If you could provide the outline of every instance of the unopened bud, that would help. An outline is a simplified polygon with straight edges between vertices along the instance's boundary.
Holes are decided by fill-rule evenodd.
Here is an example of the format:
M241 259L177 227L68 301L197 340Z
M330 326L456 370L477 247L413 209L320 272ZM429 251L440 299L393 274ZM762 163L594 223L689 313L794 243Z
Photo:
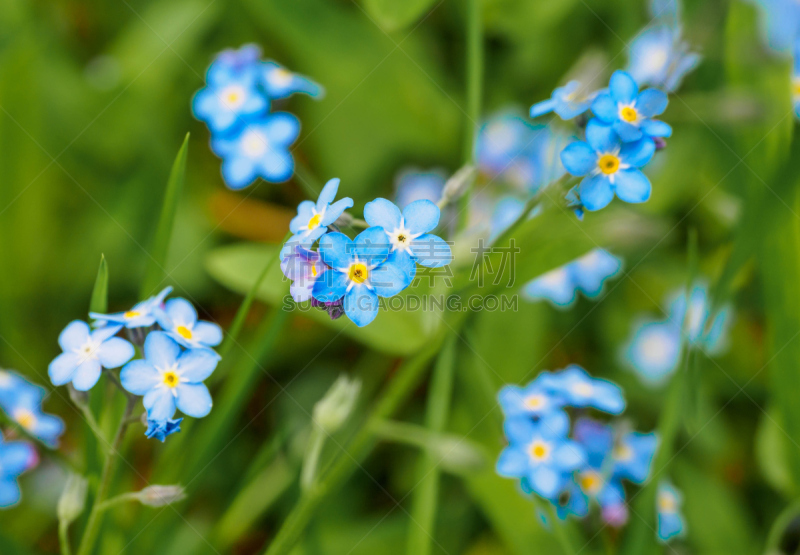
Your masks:
M447 436L441 436L429 445L430 453L440 461L443 468L454 474L463 474L475 472L482 470L487 465L487 458L483 451L471 441L459 437Z
M64 488L58 502L57 509L57 515L59 520L68 524L73 523L83 511L85 505L88 482L83 476L75 474L69 474L66 481Z
M439 203L440 208L447 204L451 201L460 198L466 191L473 180L476 170L474 166L467 164L454 173L446 182L443 190L442 197Z
M135 494L135 498L144 505L152 507L160 507L181 501L186 497L185 490L179 485L153 485L145 488Z
M354 406L360 391L361 384L360 380L350 378L343 374L334 383L322 399L314 405L313 415L315 423L330 434L337 431L349 416Z

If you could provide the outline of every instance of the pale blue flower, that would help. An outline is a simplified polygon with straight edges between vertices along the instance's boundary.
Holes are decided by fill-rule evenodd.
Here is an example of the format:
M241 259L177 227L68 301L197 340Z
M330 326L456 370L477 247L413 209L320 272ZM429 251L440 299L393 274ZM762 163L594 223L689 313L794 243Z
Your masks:
M602 249L595 249L572 262L548 272L526 284L523 291L525 296L532 300L546 299L559 307L568 307L576 300L579 291L589 298L596 298L601 294L605 281L619 274L623 261Z
M90 317L103 324L119 324L127 328L148 327L156 323L157 310L162 305L164 300L172 291L172 287L168 286L158 294L143 301L138 303L128 311L110 314L89 313Z
M543 385L553 393L562 396L565 406L570 406L578 408L592 408L613 414L620 414L624 411L625 403L620 387L612 382L603 379L593 378L582 368L576 365L571 365L562 371L551 374L543 381Z
M769 46L779 52L787 52L792 48L795 40L800 34L800 4L795 0L753 0L763 8L762 26Z
M611 77L608 91L600 94L594 99L591 108L596 117L605 124L610 125L621 140L626 143L639 140L643 137L669 137L673 131L669 125L653 118L663 113L668 103L667 93L657 89L649 89L639 92L639 87L631 75L623 71L616 70Z
M399 173L396 178L395 185L395 202L402 209L415 200L428 200L432 202L437 203L442 196L447 177L443 170L422 171L414 169L408 169Z
M36 387L31 387L19 391L11 403L3 407L8 416L28 433L50 448L54 448L58 446L60 436L64 433L65 427L63 421L58 417L42 412L43 389Z
M634 369L645 382L656 384L663 382L677 367L680 361L681 347L681 338L680 327L669 321L658 322L652 321L645 321L635 326L632 338L624 349L624 359L627 364Z
M192 102L192 109L195 117L207 124L212 133L227 133L237 127L241 127L248 119L266 112L269 107L269 100L259 88L259 75L255 70L255 66L250 67L249 71L243 69L238 71L225 71L216 67L220 62L215 62L208 71L206 80L207 86L197 92Z
M163 310L158 310L158 322L161 328L173 339L186 348L209 348L218 345L222 340L223 334L221 328L217 324L206 321L199 321L197 312L191 303L182 298L174 298L166 302Z
M340 182L339 178L333 178L327 182L320 193L316 203L309 200L299 203L297 215L290 221L290 231L295 235L294 239L303 246L310 246L327 231L327 226L332 225L342 214L345 210L353 206L352 198L346 197L334 202Z
M135 350L132 344L124 339L114 336L122 329L122 325L107 325L92 331L87 323L75 319L59 335L58 341L63 352L50 363L48 373L52 383L58 387L71 382L74 388L79 391L87 391L93 387L99 379L103 368L111 369L120 367L134 357Z
M38 464L38 456L32 445L23 441L16 441L6 442L0 432L0 508L7 508L19 503L21 492L17 480L20 475Z
M317 279L321 277L327 267L323 263L319 253L309 250L297 244L293 249L289 249L289 253L281 258L281 268L285 276L293 282L290 288L290 293L295 302L304 302L312 299L313 288Z
M679 88L685 76L699 65L702 57L697 54L689 51L689 45L682 40L680 28L663 25L645 29L629 45L629 63L626 70L641 87L647 85L660 88L668 92L673 92Z
M552 94L551 98L533 105L530 110L530 117L535 118L554 111L562 120L570 120L582 114L588 110L597 92L585 90L579 81L571 81L566 85L555 89Z
M658 444L658 439L655 433L626 432L616 439L611 455L613 463L613 475L619 479L626 479L637 484L643 484L647 479L651 469L652 463Z
M320 97L324 95L324 89L319 85L307 77L291 72L279 64L273 61L268 61L261 64L260 73L260 77L264 86L268 96L272 99L278 99L285 98L296 93L302 93L307 94L313 97Z
M657 535L659 540L665 543L675 536L680 535L685 533L685 524L684 519L681 513L681 508L683 501L683 496L674 486L667 481L661 481L658 486L656 505L657 515Z

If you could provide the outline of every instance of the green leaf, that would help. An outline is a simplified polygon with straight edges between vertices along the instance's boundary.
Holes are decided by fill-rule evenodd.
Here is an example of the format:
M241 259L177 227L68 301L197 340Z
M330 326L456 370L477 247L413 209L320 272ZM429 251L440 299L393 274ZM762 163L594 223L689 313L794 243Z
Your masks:
M187 133L173 164L170 174L155 235L147 264L147 268L140 292L141 299L143 299L152 295L162 282L166 274L165 265L180 195L184 185L188 150L189 134Z
M94 287L92 292L89 311L103 314L107 312L108 284L108 268L104 255L101 255L101 259Z
M788 463L788 450L790 446L784 433L779 414L771 407L760 419L755 438L755 453L757 462L766 481L775 489L790 496L793 489L792 475Z
M399 30L413 23L424 15L427 9L433 5L435 0L363 0L364 7L369 14L383 30L389 32Z
M279 267L274 265L255 294L258 299L272 305L288 310L295 309L306 317L340 332L379 351L394 355L407 355L415 352L421 348L439 325L439 319L423 319L420 312L409 312L404 309L394 310L381 308L375 321L363 328L358 328L346 316L332 321L325 311L310 307L309 303L295 305L287 295L285 279ZM223 247L210 253L206 261L206 268L212 277L231 290L245 294L252 288L264 266L264 262L275 255L278 245L244 244Z

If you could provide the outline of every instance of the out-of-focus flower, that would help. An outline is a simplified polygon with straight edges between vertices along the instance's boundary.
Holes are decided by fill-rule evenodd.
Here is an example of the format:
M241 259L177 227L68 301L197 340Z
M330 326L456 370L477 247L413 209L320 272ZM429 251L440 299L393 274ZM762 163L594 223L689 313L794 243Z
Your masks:
M164 300L172 291L172 287L168 286L156 295L138 303L128 311L109 314L89 313L90 317L102 324L118 324L130 329L140 327L149 327L156 323L157 311L162 305Z
M631 203L640 203L648 200L651 193L651 185L648 179L639 169L650 161L655 151L655 142L650 138L643 138L637 141L622 144L611 126L604 125L599 120L593 119L588 123L586 131L586 141L576 141L570 144L562 151L561 158L565 168L573 175L585 177L578 187L577 191L581 205L591 211L600 210L609 204L616 194L621 200Z
M109 369L120 367L129 361L136 353L132 344L121 338L113 336L122 329L121 325L108 325L92 331L84 321L76 320L66 326L59 336L58 341L63 352L50 363L48 370L49 377L54 385L61 386L71 382L74 388L79 391L89 391L99 380L103 367Z
M88 486L88 480L82 476L71 472L67 477L65 485L58 502L57 509L57 515L60 522L68 525L75 521L83 511L85 505Z
M38 456L32 445L23 441L16 441L6 442L0 432L0 508L7 508L13 506L20 500L21 494L17 479L20 475L38 464Z
M681 345L680 328L669 321L659 322L648 321L641 324L633 331L633 336L625 349L625 360L646 382L658 383L675 370L680 359Z
M290 241L294 241L304 246L310 246L327 231L327 227L335 222L345 210L353 206L353 198L347 197L334 202L340 181L337 177L327 182L320 193L316 203L309 200L301 202L298 207L298 214L290 221L290 231L295 235Z
M151 438L155 438L163 443L168 436L174 433L180 432L180 424L184 418L180 418L176 419L154 420L147 419L147 429L145 433L146 437Z
M601 249L594 250L570 263L549 272L529 282L524 289L525 296L531 300L546 299L560 307L570 306L577 299L577 294L580 290L589 298L596 298L601 294L605 281L617 275L622 267L622 260Z
M582 368L576 365L572 365L561 371L550 375L547 379L543 381L543 385L553 393L562 396L566 405L581 408L590 407L613 414L619 414L624 411L625 401L620 387L612 382L603 379L593 378Z
M207 80L211 82L217 82L233 78L231 77L246 72L253 72L261 56L261 49L258 45L250 43L242 46L238 49L227 49L220 52L215 59L209 68L207 74Z
M351 413L356 402L361 389L361 382L357 379L351 379L345 375L341 375L333 384L322 399L315 404L313 411L314 423L327 433L332 434L339 430Z
M453 261L450 247L444 240L430 232L438 226L440 215L440 210L437 205L428 200L418 200L411 203L401 211L396 205L386 199L379 198L366 204L364 211L364 218L369 225L382 228L385 233L384 242L388 241L391 246L390 257L403 267L414 267L414 262L427 267L442 267Z
M307 94L313 97L319 97L324 95L324 89L319 85L307 77L290 71L274 61L266 61L261 66L261 78L268 96L272 99L278 99L285 98L296 93L302 93Z
M611 77L608 92L601 93L594 100L591 107L594 114L604 123L613 127L614 131L623 142L637 141L643 137L669 137L672 132L670 125L652 118L663 113L667 106L668 100L666 93L657 89L649 89L639 92L638 86L631 75L623 71L616 70Z
M566 437L565 433L554 432L547 426L540 426L527 419L515 419L516 425L512 427L506 427L506 433L509 444L501 453L496 465L496 470L499 475L506 477L524 479L533 491L547 499L554 500L569 481L571 473L584 463L585 455L580 445Z
M679 88L685 76L699 65L701 59L700 55L689 51L689 45L682 40L680 28L662 25L643 30L631 43L629 47L629 63L626 70L640 86L648 85L660 88L668 92L673 92Z
M656 502L657 518L657 537L663 542L667 542L673 537L681 534L685 532L685 526L684 519L680 511L683 500L683 496L673 485L666 481L659 482Z
M791 87L792 93L792 98L795 114L800 119L800 36L795 40L793 54L793 70Z
M754 0L762 7L764 14L763 27L768 45L776 51L785 52L791 49L795 40L800 34L800 4L794 0Z
M207 86L196 93L192 103L193 112L196 118L205 122L213 133L226 133L239 126L249 118L262 114L269 109L269 101L258 88L259 76L255 69L255 65L249 66L244 66L238 71L229 70L223 71L215 67L216 61L207 72Z
M648 477L658 443L657 437L655 433L628 432L618 437L614 445L611 455L613 462L613 473L615 477L628 480L638 484L643 483Z
M390 256L391 245L382 227L371 227L361 233L352 240L340 232L329 233L320 238L319 251L324 263L329 267L315 283L312 291L314 298L321 302L329 303L344 298L343 302L345 313L357 326L362 327L368 324L377 316L378 306L378 297L392 297L410 285L415 271L413 260L409 257Z
M182 298L175 298L166 302L163 310L159 310L157 320L162 329L173 339L186 348L209 348L218 345L222 340L223 335L220 326L214 323L206 321L199 321L197 312L190 302Z
M554 395L551 390L543 385L541 377L538 377L523 387L512 385L503 386L498 395L498 400L505 417L513 417L523 415L535 418L539 418L554 411L560 411L564 404L564 400L558 395Z
M203 382L215 369L220 357L210 349L193 349L182 352L179 344L164 332L155 331L148 334L144 344L144 359L133 360L123 367L120 376L121 383L126 390L136 395L144 396L143 401L148 420L163 422L170 419L174 416L176 408L185 414L197 418L205 416L210 412L212 405L211 395Z
M515 197L507 195L499 199L496 203L490 219L490 232L489 241L492 242L498 237L511 225L518 219L525 209L525 203L521 200Z
M309 250L299 245L295 245L293 250L281 260L281 268L285 276L292 281L290 292L295 302L304 302L313 298L312 293L315 281L322 275L326 268L320 257L319 253Z
M582 114L588 110L594 97L597 93L593 91L586 91L579 81L570 81L566 86L559 87L554 90L550 99L534 104L530 110L530 117L535 118L554 111L562 120L570 120Z
M64 423L59 417L44 413L41 406L44 391L37 387L32 387L19 390L11 403L3 407L9 416L13 420L28 433L50 448L56 448L60 437L63 433L65 428Z
M289 150L290 145L296 140L300 130L300 122L294 115L284 112L277 112L248 123L229 135L219 135L212 137L211 146L214 153L223 158L222 175L228 187L235 190L241 189L251 184L259 177L269 182L277 183L287 181L294 172L294 161Z
M445 172L441 170L422 171L414 169L408 169L398 173L395 183L395 202L402 209L412 202L418 200L428 200L432 202L437 203L442 196L444 187L447 180Z

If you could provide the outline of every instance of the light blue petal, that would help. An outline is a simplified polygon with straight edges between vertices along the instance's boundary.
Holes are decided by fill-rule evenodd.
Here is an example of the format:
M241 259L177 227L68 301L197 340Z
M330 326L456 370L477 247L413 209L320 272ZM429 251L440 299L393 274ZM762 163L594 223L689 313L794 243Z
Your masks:
M52 361L48 368L48 375L52 383L57 386L64 385L72 380L75 371L82 357L74 352L67 352L61 354Z
M136 395L144 395L157 386L161 381L160 375L150 363L144 360L137 359L124 366L120 374L120 380L125 390Z
M177 408L186 415L198 418L206 416L211 410L213 403L209 392L206 386L202 384L180 384L177 388L177 396L176 400Z
M585 464L586 460L586 456L582 448L577 442L570 440L565 440L555 448L552 455L555 463L563 472L570 472L575 470Z
M288 150L272 148L263 154L258 163L261 177L269 182L276 183L281 183L287 181L292 175L294 171L294 161Z
M425 267L441 267L450 264L453 258L450 245L438 236L431 234L423 234L412 241L411 246L416 262Z
M76 350L83 346L89 339L90 331L88 324L79 320L75 320L68 324L60 334L58 340L59 346L65 351L69 351Z
M236 190L244 188L251 184L257 178L256 169L256 164L252 159L236 155L224 158L221 168L221 172L226 185L230 188Z
M593 102L591 107L592 111L599 119L608 124L612 123L618 119L618 111L617 106L609 94L599 94Z
M112 337L100 345L97 353L102 366L109 369L120 367L129 361L135 355L135 350L132 344L126 340L118 337Z
M513 444L525 444L529 443L537 433L537 427L531 418L526 415L519 415L506 418L503 424L503 430L509 442Z
M617 103L629 104L635 100L638 94L638 86L632 77L627 73L618 69L612 75L609 85L609 90L611 95Z
M560 491L565 481L562 475L546 465L538 465L532 469L529 475L529 480L534 491L546 499L554 499Z
M65 427L64 422L58 417L48 414L38 413L34 428L31 432L33 436L49 447L54 448L58 446L58 438L63 434Z
M626 404L620 387L613 383L605 380L595 379L593 382L594 395L593 406L599 410L612 414L620 414L624 411Z
M559 409L543 415L538 422L538 429L543 436L553 439L564 438L569 431L570 422L567 414L563 410ZM558 402L559 407L562 403Z
M571 279L569 273L565 267L561 267L551 271L533 280L524 286L524 290L525 296L532 300L545 299L550 301L559 306L568 306L576 299L576 290L575 285Z
M157 368L164 369L171 367L176 362L181 351L180 347L176 342L163 332L157 331L153 331L148 334L144 344L144 354L147 361Z
M414 234L421 234L430 232L438 226L440 215L440 210L436 204L426 199L420 199L409 204L403 211L404 225Z
M287 147L295 141L299 134L300 128L300 122L298 118L292 114L285 112L277 112L270 115L266 120L264 124L264 131L271 144L278 144Z
M91 337L92 341L98 342L102 343L113 336L121 330L123 326L119 325L106 325L95 330L91 333Z
M373 321L377 315L379 303L377 295L372 291L363 285L357 285L344 295L344 309L347 316L359 327L364 327Z
M201 344L211 347L218 345L222 341L223 333L220 326L211 322L199 321L194 327L192 331L193 340Z
M331 269L327 269L313 284L312 294L315 299L321 302L334 302L342 298L345 294L349 281L346 273Z
M570 174L577 176L583 176L595 169L598 157L596 152L588 143L580 141L576 141L569 144L561 153L561 160L564 167Z
M303 200L298 206L298 214L290 221L290 229L293 234L298 234L305 230L300 228L307 227L314 213L315 205L311 200Z
M544 115L553 111L556 104L556 100L551 98L552 99L545 100L532 105L530 109L530 117L535 118Z
M18 476L30 468L37 460L37 453L32 445L23 441L15 441L3 444L0 448L0 468L4 476Z
M169 389L164 387L152 389L145 394L143 400L143 404L147 412L148 420L152 420L161 421L171 419L174 415L176 409L175 404L175 398Z
M651 192L651 185L649 179L640 171L635 169L633 170L624 170L620 171L616 174L615 189L617 195L621 200L631 203L641 203L649 200Z
M595 176L586 178L579 184L578 189L581 203L587 210L594 211L602 209L610 203L614 195L614 191L607 177L603 175L597 175Z
M387 258L391 248L391 245L385 231L381 227L375 226L362 231L353 241L353 255L361 261L366 263L371 266L379 264Z
M400 209L395 204L388 200L383 198L379 198L367 203L364 208L364 220L371 226L379 226L390 232L399 227L402 216Z
M621 161L635 168L640 168L648 163L652 158L655 151L655 144L653 140L648 137L646 137L634 142L624 144L620 151L620 157Z
M7 508L16 504L21 499L21 492L18 484L15 479L9 477L7 478L0 479L0 508Z
M102 371L100 361L91 359L82 363L76 370L74 374L72 383L74 388L78 391L88 391L96 384L100 377Z
M644 134L650 137L670 137L672 134L672 127L663 121L655 120L648 120L643 122L640 127Z
M325 217L321 220L321 226L327 226L335 223L345 210L353 206L353 201L351 197L346 197L334 203L329 206L325 213Z
M509 478L520 478L527 474L529 467L529 458L522 450L512 446L504 448L500 454L496 464L496 472L501 476Z
M636 141L642 138L643 134L640 128L625 121L618 121L613 124L614 131L623 142L627 142Z
M354 253L354 244L347 236L339 232L325 234L320 240L318 250L324 263L333 268L340 269L345 269L349 267Z
M182 382L200 383L210 376L216 367L220 359L219 355L209 349L191 349L183 353L178 359L177 366L178 373Z
M648 118L660 115L665 111L668 104L668 98L667 94L660 90L656 89L648 89L640 93L636 101L636 110L642 115Z
M331 178L324 186L319 195L316 205L317 212L321 212L325 207L333 202L336 196L340 182L340 178Z
M370 285L374 288L374 292L380 297L392 297L408 287L413 280L416 272L416 266L412 258L407 252L395 251L389 257L386 261L375 268L370 272L369 281Z
M619 140L612 126L603 123L596 118L589 121L586 128L586 137L587 141L594 151L603 153L612 151L619 146Z
M164 310L171 320L174 326L184 326L190 329L193 328L198 319L197 313L193 305L188 301L182 298L173 298L166 302Z

